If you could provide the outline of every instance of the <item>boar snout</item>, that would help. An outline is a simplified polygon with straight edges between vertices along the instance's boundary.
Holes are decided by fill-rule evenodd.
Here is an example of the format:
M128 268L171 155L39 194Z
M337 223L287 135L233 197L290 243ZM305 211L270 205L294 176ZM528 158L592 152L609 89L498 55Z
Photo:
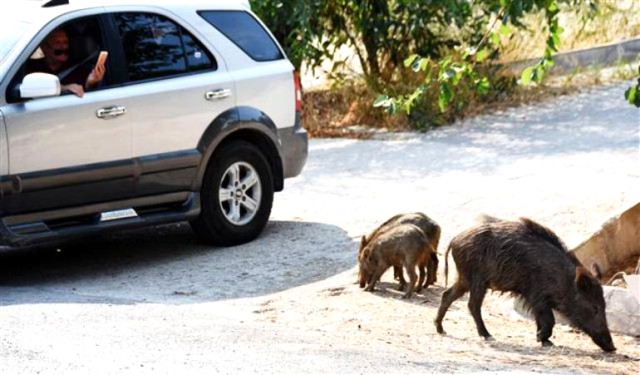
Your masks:
M607 352L613 352L617 350L613 343L610 333L608 331L602 332L594 335L590 335L594 343L600 347L603 350Z
M359 276L359 286L360 288L364 288L366 285L366 279L367 279L365 275L361 272Z

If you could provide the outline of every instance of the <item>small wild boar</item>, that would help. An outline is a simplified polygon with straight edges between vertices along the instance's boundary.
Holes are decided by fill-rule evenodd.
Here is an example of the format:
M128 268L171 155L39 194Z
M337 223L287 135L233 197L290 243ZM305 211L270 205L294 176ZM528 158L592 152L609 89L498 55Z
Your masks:
M360 246L359 255L366 245L376 236L400 224L413 224L422 230L431 244L434 250L431 254L427 262L427 274L426 281L423 287L427 287L434 284L437 280L438 263L437 250L441 233L441 228L436 222L424 214L419 212L413 213L399 214L390 218L369 234L363 237ZM400 281L402 286L406 283L403 276L402 268L398 266L394 268L394 277Z
M361 289L366 286L366 291L372 291L382 275L389 267L404 267L409 277L409 285L402 298L410 298L416 287L416 279L418 279L417 291L421 291L425 276L425 270L426 264L434 251L431 244L421 229L412 224L399 224L379 234L366 244L359 254L359 281ZM404 289L404 284L402 279L399 290ZM417 265L419 269L419 280L415 269Z
M476 324L479 335L488 340L493 339L485 326L481 316L481 307L487 288L497 291L509 292L524 299L535 317L537 328L537 339L544 347L553 345L549 339L555 322L552 309L562 313L578 328L588 334L597 345L607 352L616 351L607 325L602 287L597 279L590 274L552 231L529 219L523 217L518 221L506 221L493 218L463 232L452 239L445 255L445 281L448 273L448 254L450 250L458 270L458 278L454 285L445 291L434 323L438 332L444 334L442 323L445 313L454 301L470 291L468 306Z

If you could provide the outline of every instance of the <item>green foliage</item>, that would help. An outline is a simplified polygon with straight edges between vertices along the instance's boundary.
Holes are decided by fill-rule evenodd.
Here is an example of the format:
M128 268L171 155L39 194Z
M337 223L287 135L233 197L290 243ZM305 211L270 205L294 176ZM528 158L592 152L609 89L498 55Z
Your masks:
M376 104L392 114L403 108L409 114L417 99L428 89L437 91L440 112L446 112L454 99L454 89L462 85L480 95L487 94L491 90L489 77L478 74L478 67L498 56L500 52L500 38L512 34L515 30L525 28L521 20L526 13L541 11L545 13L548 36L543 56L535 65L525 68L519 81L524 85L541 82L545 75L554 65L553 56L560 44L560 36L563 30L558 21L558 15L560 11L560 3L572 5L578 4L580 0L486 0L475 5L474 13L481 13L486 20L494 20L477 45L466 48L464 53L451 52L440 59L424 61L419 57L411 55L410 60L414 71L429 72L425 76L423 83L408 95L400 95L375 102ZM432 71L438 71L437 79L433 79ZM496 29L497 20L502 24ZM587 0L595 4L593 0Z
M406 57L414 53L431 58L440 58L450 49L460 43L460 39L477 37L479 29L485 22L474 18L471 2L464 0L336 0L325 2L325 6L316 10L316 16L322 29L315 32L322 37L323 42L320 47L324 55L335 61L339 47L347 46L353 49L362 67L365 80L371 87L381 89L396 80L401 72L402 64Z
M625 98L629 104L633 105L640 108L640 78L638 78L637 80L637 84L634 86L629 87L625 92ZM640 66L638 69L638 76L640 77Z
M314 4L319 2L309 2L297 0L253 0L251 4L252 9L268 27L282 46L297 70L299 70L303 62L319 62L322 57L322 51L315 46L314 39L317 35L317 30L311 29L314 17Z
M563 30L557 19L562 9L577 6L595 11L598 0L348 0L251 0L252 8L267 25L282 45L290 59L298 69L303 63L312 68L316 67L324 60L333 61L332 76L337 79L346 61L339 58L339 50L345 46L353 50L362 67L365 81L372 90L384 93L374 102L374 106L383 108L390 113L401 111L413 116L412 111L417 104L424 105L425 97L434 101L434 122L438 123L445 112L458 110L466 105L460 96L484 95L496 89L490 85L497 79L488 68L500 55L501 39L510 37L514 33L525 29L522 19L528 13L543 12L546 18L545 28L548 36L542 59L522 72L519 82L524 85L540 83L553 65L553 55L558 49ZM640 84L627 90L626 97L631 104L640 102ZM398 89L408 82L415 82L411 88Z

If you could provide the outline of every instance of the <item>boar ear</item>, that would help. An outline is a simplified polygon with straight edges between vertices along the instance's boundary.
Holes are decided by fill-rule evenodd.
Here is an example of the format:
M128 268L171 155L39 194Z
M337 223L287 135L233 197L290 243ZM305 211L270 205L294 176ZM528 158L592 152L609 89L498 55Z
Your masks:
M579 289L585 291L589 290L598 284L596 280L589 273L584 267L580 266L576 268L576 272L575 281Z
M360 248L362 250L367 245L366 236L363 235L361 239Z

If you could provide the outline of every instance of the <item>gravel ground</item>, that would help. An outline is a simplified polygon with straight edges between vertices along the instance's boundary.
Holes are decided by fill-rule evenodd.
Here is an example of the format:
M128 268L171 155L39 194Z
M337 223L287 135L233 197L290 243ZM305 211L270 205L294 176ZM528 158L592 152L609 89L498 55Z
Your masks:
M490 373L640 374L640 340L615 334L616 354L604 354L587 336L561 325L554 328L554 348L542 348L535 342L535 323L516 317L507 298L493 293L486 298L483 313L488 328L498 341L487 344L478 338L464 299L453 304L444 322L447 336L437 335L432 323L443 287L439 285L408 301L402 300L389 271L383 279L382 288L372 294L361 291L355 283L357 239L397 212L423 211L442 225L441 253L450 239L482 213L508 218L527 216L552 228L571 248L581 242L612 214L640 201L639 112L625 103L622 95L627 84L601 87L577 95L480 117L425 134L383 134L375 140L311 140L309 161L301 177L286 181L285 191L276 195L272 218L263 235L252 243L232 248L214 248L198 244L186 223L95 237L61 248L0 252L0 374L205 374L218 373Z

